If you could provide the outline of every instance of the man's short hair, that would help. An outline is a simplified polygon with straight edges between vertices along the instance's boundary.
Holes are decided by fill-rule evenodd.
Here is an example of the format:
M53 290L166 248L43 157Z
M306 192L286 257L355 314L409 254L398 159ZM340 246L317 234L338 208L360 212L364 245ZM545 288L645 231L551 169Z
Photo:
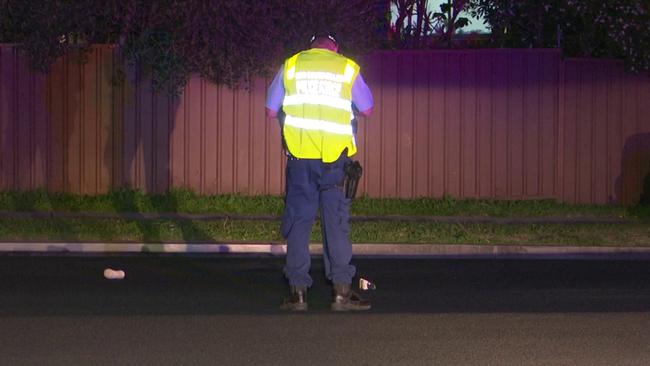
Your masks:
M328 32L320 32L313 34L310 40L310 45L313 46L323 46L330 42L334 43L338 48L338 44L339 45L337 40L333 34Z

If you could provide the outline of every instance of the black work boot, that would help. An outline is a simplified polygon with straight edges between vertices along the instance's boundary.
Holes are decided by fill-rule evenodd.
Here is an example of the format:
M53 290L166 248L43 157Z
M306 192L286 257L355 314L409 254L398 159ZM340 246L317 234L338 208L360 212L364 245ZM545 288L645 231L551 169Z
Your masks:
M371 307L371 303L367 300L363 299L359 294L351 290L350 284L334 284L334 300L331 305L331 310L336 311L356 311L369 310Z
M289 296L285 298L281 307L282 310L299 311L308 311L308 306L306 300L306 296L307 288L299 286L291 286Z

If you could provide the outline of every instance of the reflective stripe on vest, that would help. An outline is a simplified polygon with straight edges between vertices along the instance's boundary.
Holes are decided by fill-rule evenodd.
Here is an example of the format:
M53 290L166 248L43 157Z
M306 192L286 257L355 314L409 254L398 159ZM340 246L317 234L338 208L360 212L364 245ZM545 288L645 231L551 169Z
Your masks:
M311 119L301 118L291 116L287 115L284 122L286 126L291 126L306 130L314 130L326 132L340 135L344 135L353 136L353 130L351 125L346 125L328 121Z

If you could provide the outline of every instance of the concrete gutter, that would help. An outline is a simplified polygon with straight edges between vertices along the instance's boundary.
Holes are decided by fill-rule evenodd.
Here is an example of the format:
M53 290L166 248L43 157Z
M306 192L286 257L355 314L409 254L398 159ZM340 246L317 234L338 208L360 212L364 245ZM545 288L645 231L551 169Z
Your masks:
M530 245L491 245L451 244L375 244L362 243L353 245L353 251L356 256L383 257L442 258L463 258L504 259L508 258L553 259L650 259L650 247L602 246ZM175 254L228 254L262 256L286 256L286 245L279 243L144 243L122 242L0 242L0 254L61 255L133 254L140 253ZM322 244L310 244L310 250L313 255L322 255Z

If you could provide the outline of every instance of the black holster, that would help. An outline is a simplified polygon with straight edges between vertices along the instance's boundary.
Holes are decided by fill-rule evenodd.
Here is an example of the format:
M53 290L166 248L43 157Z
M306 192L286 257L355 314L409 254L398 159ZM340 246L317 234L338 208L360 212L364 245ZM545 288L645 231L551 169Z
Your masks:
M344 182L345 197L347 198L354 199L356 195L358 184L362 175L363 170L359 162L350 160L344 166L345 177Z

